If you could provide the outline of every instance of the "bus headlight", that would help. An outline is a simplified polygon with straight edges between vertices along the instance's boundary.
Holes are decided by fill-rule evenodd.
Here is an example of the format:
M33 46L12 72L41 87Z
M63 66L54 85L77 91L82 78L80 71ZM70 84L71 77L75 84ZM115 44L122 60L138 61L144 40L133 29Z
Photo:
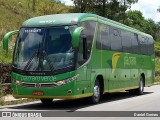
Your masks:
M18 80L12 78L12 83L15 83L16 85L20 85L22 82Z
M66 84L75 80L78 78L79 74L76 75L70 78L68 78L64 80L58 81L57 84L59 86Z
M22 82L17 80L15 81L16 85L20 85L21 83Z

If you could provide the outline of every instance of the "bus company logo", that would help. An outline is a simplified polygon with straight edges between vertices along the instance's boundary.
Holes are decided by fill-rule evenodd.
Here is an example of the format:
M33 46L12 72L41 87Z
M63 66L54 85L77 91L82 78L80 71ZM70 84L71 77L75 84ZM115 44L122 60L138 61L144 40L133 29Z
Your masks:
M38 22L44 24L49 23L54 23L56 21L54 20L48 20L44 21L40 21Z
M21 79L22 82L52 82L56 80L56 76L22 76Z
M118 63L119 57L122 55L119 53L114 53L112 56L112 73L114 73L117 66L117 61Z

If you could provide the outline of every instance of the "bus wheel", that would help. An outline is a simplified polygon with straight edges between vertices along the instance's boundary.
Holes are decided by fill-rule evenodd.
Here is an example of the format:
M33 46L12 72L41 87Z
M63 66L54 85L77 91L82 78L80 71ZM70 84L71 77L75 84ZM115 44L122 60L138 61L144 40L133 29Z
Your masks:
M53 99L40 99L43 104L47 105L52 103Z
M96 80L94 86L93 96L91 97L92 99L92 103L96 104L97 103L100 101L101 94L100 89L100 84L98 80Z
M136 89L135 92L137 95L142 95L144 90L144 81L142 75L139 82L139 88Z

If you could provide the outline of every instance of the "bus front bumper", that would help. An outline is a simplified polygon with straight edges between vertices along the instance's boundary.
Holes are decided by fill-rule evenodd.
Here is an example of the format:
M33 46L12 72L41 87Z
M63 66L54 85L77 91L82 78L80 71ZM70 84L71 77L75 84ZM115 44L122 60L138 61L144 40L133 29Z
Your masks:
M29 98L42 99L46 98L47 100L47 98L56 99L75 99L79 98L88 97L93 95L93 93L79 94L75 94L75 82L73 82L60 86L48 88L38 87L40 88L36 87L24 87L20 85L18 85L14 83L11 84L13 91L13 96L16 98ZM36 92L41 94L34 94L37 93Z

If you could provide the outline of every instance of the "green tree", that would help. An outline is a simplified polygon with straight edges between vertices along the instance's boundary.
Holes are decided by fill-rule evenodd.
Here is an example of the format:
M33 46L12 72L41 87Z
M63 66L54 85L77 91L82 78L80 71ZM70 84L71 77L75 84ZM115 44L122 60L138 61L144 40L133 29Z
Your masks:
M37 9L37 13L40 15L55 14L66 13L70 11L72 7L68 6L64 6L66 5L58 1L54 0L44 0L46 1L41 1L38 6Z
M113 20L119 21L125 23L125 19L127 19L126 13L127 9L129 9L131 6L133 4L139 1L137 0L71 0L74 2L75 8L75 12L79 12L83 13L85 12L94 13L104 17L106 17Z
M127 19L126 24L137 29L142 30L145 19L143 16L142 12L140 11L135 10L133 11L129 11L127 14L128 18Z
M94 8L94 2L95 4L96 0L72 0L75 6L75 12L81 12L79 13L89 12L93 12L94 11L93 6Z
M28 8L32 8L32 11L35 12L37 3L38 0L28 0Z
M126 23L127 25L137 29L144 32L149 34L153 36L154 40L158 41L159 39L160 41L160 25L159 23L155 23L152 19L145 19L143 16L142 12L140 11L134 10L136 11L129 11L127 14L128 18Z

